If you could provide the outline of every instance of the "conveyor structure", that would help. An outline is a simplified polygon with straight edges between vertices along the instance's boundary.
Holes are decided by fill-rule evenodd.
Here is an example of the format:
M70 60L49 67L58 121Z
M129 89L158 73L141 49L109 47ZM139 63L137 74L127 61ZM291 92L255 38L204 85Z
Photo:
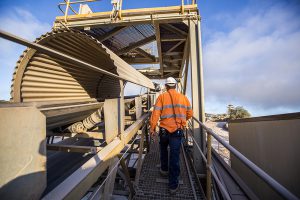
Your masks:
M17 198L21 196L25 198L36 198L43 197L51 200L53 195L57 198L70 198L69 195L78 196L78 192L70 194L70 191L58 195L56 189L60 184L64 184L67 178L71 178L70 174L80 170L80 166L87 163L104 152L105 156L94 167L95 169L100 167L102 172L109 166L109 158L118 154L133 137L146 119L144 109L149 109L147 103L142 107L144 100L148 101L148 96L143 97L137 96L124 99L124 87L127 81L154 90L154 85L151 81L90 35L76 30L58 30L44 34L33 43L49 49L56 51L55 55L33 48L26 49L17 63L13 77L11 89L11 103L1 106L4 113L12 111L12 117L22 111L28 112L28 116L35 115L37 110L45 116L44 123L40 122L39 130L42 131L47 141L39 140L48 149L41 152L47 159L36 160L32 158L36 164L32 166L22 166L38 172L40 188L29 191L24 190L17 193L12 193L11 188L20 186L18 182L11 182L17 171L10 171L8 177L3 177L3 183L9 188L1 191L1 195L5 198ZM63 56L68 55L85 63L70 61ZM32 151L39 146L29 146L28 151ZM29 188L33 188L36 182L32 180ZM3 158L3 161L16 162L8 158ZM20 115L18 120L24 120L25 115ZM120 131L131 125L129 131ZM31 134L32 129L27 128L27 134ZM107 155L112 149L116 151L111 155ZM98 175L94 177L95 182L101 174L100 171ZM25 161L29 155L19 159ZM122 134L123 138L119 139L118 134ZM86 191L81 191L81 195L85 195ZM125 122L125 113L127 113L127 119ZM90 188L94 182L89 182ZM2 120L9 120L5 116ZM86 65L92 65L89 69ZM29 141L24 138L24 142ZM13 155L8 153L8 157Z
M183 3L178 6L122 10L122 0L112 1L114 10L107 12L93 12L86 3L91 3L98 0L89 0L75 1L66 0L58 6L65 15L56 17L52 30L31 42L1 30L0 37L28 47L17 62L12 81L10 102L0 103L0 199L43 199L47 200L74 199L147 199L151 198L174 199L246 199L259 199L256 195L220 156L211 147L212 136L225 147L238 159L282 197L288 199L298 199L292 193L235 149L223 140L205 125L203 75L201 37L201 17L195 0L188 4ZM186 95L187 85L191 86L191 99L194 115L185 132L185 140L182 145L181 164L183 169L181 193L173 196L167 193L167 179L156 178L158 157L158 145L150 142L148 121L155 100L160 91L159 83L153 83L150 79L164 79L170 76L177 78L179 91ZM145 93L125 97L124 90L128 82L147 88ZM76 12L73 6L81 2L79 12ZM191 78L188 85L188 72ZM69 10L75 14L69 16ZM64 12L62 6L66 7Z

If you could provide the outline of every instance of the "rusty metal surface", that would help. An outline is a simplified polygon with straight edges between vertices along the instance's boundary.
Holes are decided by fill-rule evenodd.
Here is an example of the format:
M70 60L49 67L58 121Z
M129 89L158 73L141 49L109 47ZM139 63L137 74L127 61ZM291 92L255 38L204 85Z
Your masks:
M85 100L92 101L90 100L118 97L120 92L119 80L108 76L101 73L90 70L83 67L67 61L40 53L33 49L29 48L24 51L17 64L13 77L11 92L11 97L14 102L44 102L61 101L76 100L80 101ZM122 79L147 87L153 88L152 82L129 65L108 49L94 38L82 32L73 30L60 30L47 33L36 40L35 42L41 45L71 56L102 69L118 75Z

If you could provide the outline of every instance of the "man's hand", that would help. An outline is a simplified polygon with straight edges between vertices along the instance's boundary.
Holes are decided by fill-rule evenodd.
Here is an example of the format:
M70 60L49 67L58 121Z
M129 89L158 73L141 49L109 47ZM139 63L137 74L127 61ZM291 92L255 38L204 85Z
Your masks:
M154 142L152 143L156 142L156 138L157 132L156 132L152 130L150 132L151 142Z

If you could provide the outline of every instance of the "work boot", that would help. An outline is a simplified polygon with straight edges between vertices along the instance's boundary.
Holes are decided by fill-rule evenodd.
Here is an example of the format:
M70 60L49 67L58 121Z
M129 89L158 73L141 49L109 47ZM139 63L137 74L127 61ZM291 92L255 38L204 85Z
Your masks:
M164 177L167 177L168 175L168 171L163 171L165 170L160 169L160 175Z
M176 188L172 189L170 188L169 190L171 195L176 194L176 192L177 192L179 188L179 183Z

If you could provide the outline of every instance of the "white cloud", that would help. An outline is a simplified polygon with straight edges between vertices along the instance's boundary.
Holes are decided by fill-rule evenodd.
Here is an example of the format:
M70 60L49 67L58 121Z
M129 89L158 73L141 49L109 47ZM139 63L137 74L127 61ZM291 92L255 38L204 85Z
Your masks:
M9 32L23 37L29 40L33 40L38 36L45 33L46 31L50 31L51 27L49 23L45 23L40 21L35 17L28 11L20 8L15 8L7 15L1 16L1 21L0 28Z
M253 109L249 111L255 114L273 114L277 112L282 112L299 111L300 107L300 92L299 88L300 82L300 18L296 8L292 9L290 5L281 6L275 5L266 10L247 10L234 17L227 16L222 19L236 20L230 24L235 24L229 32L216 32L212 34L206 42L204 47L205 91L207 106L207 112L217 110L211 106L213 102L224 107L230 103L241 105Z
M32 41L37 37L51 30L50 24L42 22L32 15L29 11L18 8L12 9L6 9L10 11L0 16L0 29L11 33L26 39ZM8 100L10 97L10 91L11 79L15 65L15 64L22 52L26 47L17 44L0 38L0 99Z

